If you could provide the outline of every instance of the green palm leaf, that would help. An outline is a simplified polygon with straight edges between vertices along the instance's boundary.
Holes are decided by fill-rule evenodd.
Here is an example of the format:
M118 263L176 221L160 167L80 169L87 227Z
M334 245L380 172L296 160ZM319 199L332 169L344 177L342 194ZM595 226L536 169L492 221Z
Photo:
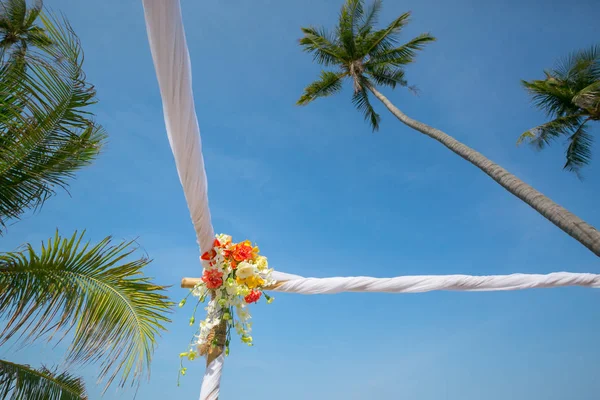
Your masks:
M579 91L576 96L572 98L573 103L582 109L586 110L592 119L600 120L600 79Z
M16 364L4 360L0 360L0 398L7 400L86 400L87 396L83 382L80 378L65 372L59 374L44 367L40 369L34 369L27 365Z
M569 138L569 146L567 147L566 156L567 160L563 168L579 174L580 169L591 161L591 149L593 142L592 136L587 132L586 125L587 120L585 120Z
M582 125L580 113L575 115L570 115L557 118L523 133L518 140L516 144L520 144L528 140L535 148L542 149L547 145L560 136L570 135Z
M376 66L382 65L401 66L414 62L417 52L424 49L425 45L436 40L434 37L427 33L424 33L414 38L410 41L399 47L390 49L379 54L370 59L366 64Z
M57 333L73 332L73 341L69 349L68 360L73 363L86 364L92 362L101 362L100 379L107 378L107 388L120 373L120 385L124 385L131 377L135 382L148 367L158 334L163 330L171 304L163 293L164 287L155 285L146 277L142 276L142 269L151 261L145 258L129 261L128 257L135 251L130 241L111 246L110 236L94 246L82 242L83 236L76 233L69 239L61 238L58 234L46 243L38 254L30 244L20 251L0 254L0 313L7 317L7 323L0 335L0 344L13 337L25 344L49 334L51 338Z
M351 57L356 57L356 52L355 33L357 30L357 26L363 15L363 7L362 0L347 0L345 4L342 7L337 28L337 34L339 42L343 47L348 55Z
M362 79L360 87L355 91L352 100L353 103L358 110L364 114L365 121L369 122L372 128L373 132L377 131L379 128L380 116L374 110L370 102L368 95L367 88L371 83L366 79Z
M382 65L372 67L367 67L366 71L374 80L378 85L388 86L394 88L398 85L403 86L407 86L408 84L404 78L405 74L402 69L392 68Z
M362 54L373 56L392 49L397 42L397 36L401 30L409 21L411 13L407 12L398 17L393 21L384 29L376 31L368 35L364 40L363 49Z
M305 105L320 97L325 97L333 94L340 90L342 86L342 80L346 73L336 73L322 70L320 79L312 83L306 87L304 93L297 102L298 105Z
M362 19L358 28L358 37L365 37L372 31L373 25L377 23L378 16L382 6L382 0L374 0L364 13Z
M346 55L342 49L330 38L326 30L322 28L319 29L311 27L306 28L301 28L304 35L299 41L304 51L313 54L314 60L323 65L330 65L338 63L340 59L344 59Z
M551 74L554 78L568 82L573 86L579 86L584 85L590 81L600 80L600 44L589 48L577 51L571 54L558 62L556 67L552 70Z
M88 164L97 156L105 138L104 128L94 122L86 108L95 103L95 89L86 82L82 67L83 58L79 41L66 21L60 24L48 17L41 15L45 31L54 44L40 52L29 52L25 57L27 68L10 63L0 67L0 102L1 106L0 121L0 225L10 218L17 218L28 209L39 207L60 188L66 189L75 171Z
M553 78L545 80L522 81L522 84L529 93L536 107L544 110L549 117L560 116L564 116L578 111L578 107L573 104L572 100L576 93L573 89L564 83Z

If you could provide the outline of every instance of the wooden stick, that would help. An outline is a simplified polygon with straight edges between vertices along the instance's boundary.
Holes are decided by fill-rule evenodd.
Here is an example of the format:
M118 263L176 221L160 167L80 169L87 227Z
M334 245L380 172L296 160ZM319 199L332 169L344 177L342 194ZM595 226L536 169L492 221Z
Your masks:
M194 288L196 284L200 283L202 281L201 278L192 278L186 277L181 280L181 287L190 289Z
M194 278L186 277L181 280L181 287L184 288L193 289L198 283L202 282L201 278ZM272 290L276 289L284 283L286 281L278 281L274 284L263 288L266 290Z

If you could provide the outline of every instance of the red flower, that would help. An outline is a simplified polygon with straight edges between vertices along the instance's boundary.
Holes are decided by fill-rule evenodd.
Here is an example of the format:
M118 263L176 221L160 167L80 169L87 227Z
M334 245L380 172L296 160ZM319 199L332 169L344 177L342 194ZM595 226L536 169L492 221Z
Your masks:
M213 247L220 247L221 245L221 243L217 240L219 239L215 239L213 245Z
M249 304L252 303L256 303L260 298L262 294L262 292L252 290L248 295L244 297L245 302Z
M244 241L246 242L239 243L235 245L232 254L233 258L237 261L242 261L251 259L253 256L253 249L249 241Z
M213 248L213 250L208 251L203 254L202 253L201 259L204 260L210 260L216 256L216 252Z
M202 279L208 289L216 289L220 287L223 283L223 273L215 269L211 270L205 270L203 274Z

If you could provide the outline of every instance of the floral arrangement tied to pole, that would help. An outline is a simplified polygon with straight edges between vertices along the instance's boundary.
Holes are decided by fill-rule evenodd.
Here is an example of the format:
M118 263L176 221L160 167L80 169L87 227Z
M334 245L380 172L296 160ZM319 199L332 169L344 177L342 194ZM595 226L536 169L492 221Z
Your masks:
M259 248L251 244L248 240L233 244L231 235L217 234L213 244L213 248L201 255L203 274L200 280L183 300L179 304L180 308L185 305L189 296L198 298L189 322L190 326L195 325L195 316L198 305L210 298L206 307L207 317L199 323L199 326L190 343L190 349L186 352L180 353L181 364L180 375L185 375L187 368L182 367L184 359L193 360L199 356L207 356L207 364L223 351L228 355L232 328L241 337L241 341L250 346L254 343L251 335L251 316L248 305L259 301L263 295L268 304L274 300L263 290L276 284L271 277L272 269L269 268L267 258L259 254Z

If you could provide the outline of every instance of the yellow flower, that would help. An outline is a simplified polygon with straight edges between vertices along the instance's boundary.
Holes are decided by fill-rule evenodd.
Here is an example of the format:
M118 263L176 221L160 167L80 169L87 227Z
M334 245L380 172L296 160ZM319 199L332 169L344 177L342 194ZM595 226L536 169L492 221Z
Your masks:
M253 276L247 280L247 286L251 289L261 286L264 284L264 280L261 278L257 276Z
M244 278L243 279L238 277L236 280L239 285L244 285L249 289L253 289L258 287L264 285L265 281L261 278L255 275Z
M268 268L268 264L267 259L265 256L258 256L257 259L256 264L259 271L262 271Z

